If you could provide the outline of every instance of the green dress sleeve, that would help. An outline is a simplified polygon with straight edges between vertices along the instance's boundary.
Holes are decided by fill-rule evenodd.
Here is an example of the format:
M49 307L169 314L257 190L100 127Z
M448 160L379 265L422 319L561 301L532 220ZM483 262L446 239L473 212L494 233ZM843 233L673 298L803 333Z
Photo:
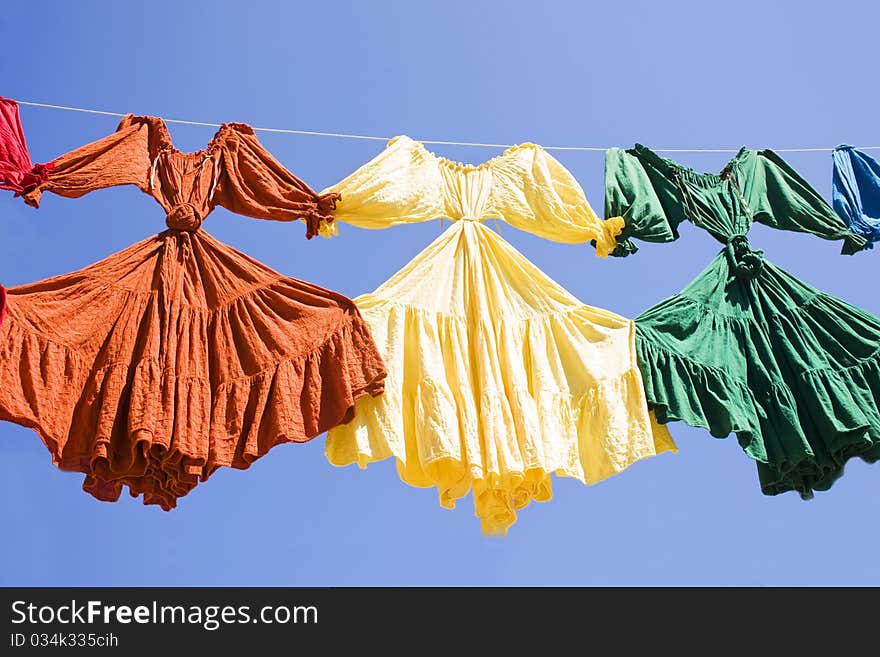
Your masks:
M746 202L752 213L753 220L774 228L798 232L810 233L827 240L844 239L842 254L853 254L865 248L868 242L865 238L850 231L843 220L836 214L831 206L797 172L772 150L763 150L756 153L754 174L746 177L744 193Z
M620 217L624 219L624 228L617 238L617 246L610 255L624 257L639 250L631 238L651 242L662 243L674 241L679 237L678 226L685 218L674 180L657 163L644 161L631 152L616 147L606 151L605 166L605 221Z

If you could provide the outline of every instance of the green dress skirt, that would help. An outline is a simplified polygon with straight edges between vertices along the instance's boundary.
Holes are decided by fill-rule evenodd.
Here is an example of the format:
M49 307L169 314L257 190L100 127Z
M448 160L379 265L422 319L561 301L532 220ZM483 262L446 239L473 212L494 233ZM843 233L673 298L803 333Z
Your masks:
M827 239L844 239L844 253L853 253L864 246L864 240L852 234L819 195L773 152L742 149L721 174L700 174L662 158L640 145L628 151L613 150L606 159L606 217L623 216L627 223L614 256L636 252L631 236L661 243L678 239L678 224L686 218L725 243L725 248L685 290L663 301L636 317L638 354L650 406L661 424L678 419L723 438L734 432L746 453L757 461L762 491L771 495L795 489L806 499L816 490L827 490L842 473L846 461L855 455L871 463L880 457L880 319L807 285L765 260L761 251L753 251L745 234L753 221L788 230L812 233Z

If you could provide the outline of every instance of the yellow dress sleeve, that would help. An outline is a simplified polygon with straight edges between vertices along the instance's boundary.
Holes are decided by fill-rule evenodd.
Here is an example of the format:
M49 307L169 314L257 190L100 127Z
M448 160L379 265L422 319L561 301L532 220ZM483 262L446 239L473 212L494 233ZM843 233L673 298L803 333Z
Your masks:
M369 229L382 229L397 225L422 222L445 216L446 208L442 192L443 182L436 160L428 156L419 143L405 136L398 136L391 140L380 154L337 184L324 190L322 194L336 192L342 195L333 214L336 222L345 222L358 227Z
M610 253L615 247L615 237L623 229L623 221L601 221L588 202L581 186L570 172L557 160L538 145L527 143L512 148L494 163L493 174L492 212L511 225L552 241L568 243L580 243L596 240L599 255Z

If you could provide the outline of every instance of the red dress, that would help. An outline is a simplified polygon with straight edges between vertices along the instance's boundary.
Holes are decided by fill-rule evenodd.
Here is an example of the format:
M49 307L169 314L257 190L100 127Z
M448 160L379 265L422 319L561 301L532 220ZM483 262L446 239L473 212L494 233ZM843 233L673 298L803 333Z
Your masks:
M29 190L45 180L48 173L51 169L52 164L42 164L32 165L29 154L19 114L19 107L16 101L0 97L0 188L14 191L16 196L20 196L24 192Z
M368 328L350 298L280 274L209 236L199 226L216 205L256 218L307 222L309 237L330 217L337 195L318 195L275 160L259 143L250 126L224 124L204 150L187 154L174 149L162 119L127 115L114 134L57 158L45 181L23 194L27 202L37 207L43 189L71 198L96 189L131 183L155 198L163 208L168 229L82 270L8 290L8 315L0 330L0 418L36 429L59 468L85 473L84 489L101 500L116 501L123 487L166 510L222 465L244 469L279 443L305 441L352 417L355 400L382 392L386 370Z
M18 197L23 192L34 187L43 180L50 169L52 165L32 165L27 147L19 114L19 107L16 101L0 97L0 189L13 190ZM0 325L5 313L6 295L4 288L0 285Z

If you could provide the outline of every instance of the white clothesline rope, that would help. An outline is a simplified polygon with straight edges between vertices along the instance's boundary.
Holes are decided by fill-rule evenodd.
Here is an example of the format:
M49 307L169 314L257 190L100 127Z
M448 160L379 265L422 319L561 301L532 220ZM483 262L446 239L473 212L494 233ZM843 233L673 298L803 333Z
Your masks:
M389 141L391 137L301 130L293 129L258 127L252 127L256 131L264 132L378 141ZM123 117L127 114L100 110L25 101L15 101L20 105L110 116ZM474 147L501 148L510 148L513 144L450 141L446 140L420 140L423 144ZM710 148L706 149L651 148L655 151L671 153L737 153L739 149ZM609 150L608 147L564 146L541 146L546 151L570 151L603 152ZM815 147L804 147L800 148L772 148L777 152L832 152L835 148ZM221 127L218 123L162 118L167 123L211 127ZM880 146L857 146L861 150L880 150Z

